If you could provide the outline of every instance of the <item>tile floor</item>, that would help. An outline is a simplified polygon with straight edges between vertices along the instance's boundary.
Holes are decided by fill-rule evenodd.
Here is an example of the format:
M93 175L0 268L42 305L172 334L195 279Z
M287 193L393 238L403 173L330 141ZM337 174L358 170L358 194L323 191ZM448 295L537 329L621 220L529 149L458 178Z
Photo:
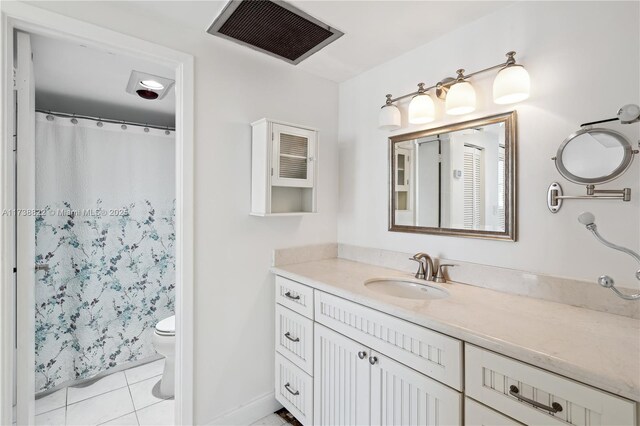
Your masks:
M36 411L35 424L50 426L80 425L84 426L99 425L143 426L148 425L173 425L174 400L158 397L158 390L165 360L159 360L109 375L87 385L61 389L42 398L37 399L35 405Z
M277 414L273 413L251 424L250 426L278 426L285 425L287 422L281 417Z
M293 426L303 426L292 416L284 407L278 411L267 416L251 424L250 426L280 426L284 425L289 424Z

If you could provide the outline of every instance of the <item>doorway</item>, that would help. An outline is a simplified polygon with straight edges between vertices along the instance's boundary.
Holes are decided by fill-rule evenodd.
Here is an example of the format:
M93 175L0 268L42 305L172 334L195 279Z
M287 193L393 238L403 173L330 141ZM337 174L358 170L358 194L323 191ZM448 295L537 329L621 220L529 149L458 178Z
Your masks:
M125 47L105 44L121 36L105 30L91 31L93 40L57 33L59 17L53 14L44 22L30 22L29 6L18 5L6 28L18 51L4 52L6 57L15 55L16 87L16 108L16 138L4 138L5 148L15 148L17 154L13 169L4 149L3 167L14 178L3 180L3 192L15 196L3 198L3 208L16 212L13 217L3 217L3 233L13 241L5 250L3 272L14 266L11 277L3 273L3 295L7 284L13 284L15 327L11 344L14 376L11 403L15 403L18 424L25 424L97 424L115 420L158 424L154 417L144 416L156 405L156 419L190 423L191 410L191 360L191 325L190 313L191 275L191 167L185 169L192 147L190 121L185 115L185 87L191 87L183 72L191 70L191 57L155 46L169 57L164 61L135 54L129 47L147 43L134 39ZM128 82L112 67L121 66L176 82L162 98L166 103L137 108L129 101L138 100L137 93L126 93ZM168 341L174 328L175 384L161 392ZM7 392L2 392L2 421L7 418ZM159 326L173 314L177 327ZM67 61L46 60L50 52ZM6 366L7 342L3 340L3 360ZM3 297L3 315L10 310ZM116 94L113 84L121 86L118 100Z

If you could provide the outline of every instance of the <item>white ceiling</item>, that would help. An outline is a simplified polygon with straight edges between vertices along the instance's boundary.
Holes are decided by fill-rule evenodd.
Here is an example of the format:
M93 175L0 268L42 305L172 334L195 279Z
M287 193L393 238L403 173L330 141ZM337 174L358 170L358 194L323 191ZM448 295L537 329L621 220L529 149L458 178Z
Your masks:
M174 79L174 71L159 64L112 52L90 48L66 41L31 34L36 91L36 107L39 109L93 116L173 127L175 112L175 92L172 88L162 100L146 100L126 92L126 88L132 69L164 77Z
M496 10L513 3L509 1L376 1L370 0L346 1L291 0L293 4L314 17L344 32L344 36L296 66L300 69L333 81L342 82ZM124 92L132 69L172 78L173 71L153 63L111 52L92 49L65 41L32 36L37 93L36 102L37 108L168 126L174 126L174 89L163 99L152 102ZM126 16L145 16L145 21L154 22L170 31L178 28L202 34L203 39L224 43L246 55L266 55L235 43L212 36L205 32L227 1L105 1L90 5L72 1L74 8L101 7ZM46 2L33 2L46 9ZM275 62L279 59L268 57Z
M512 1L384 1L370 0L346 1L290 0L292 4L323 22L344 32L344 36L296 66L313 74L338 82L344 81L375 66L398 56L498 9L510 5ZM227 1L128 1L124 2L106 2L107 7L118 8L123 12L135 16L145 16L146 21L152 21L156 18L166 22L171 22L178 27L204 33L225 5ZM247 55L262 54L243 46L235 45L239 49L245 50Z

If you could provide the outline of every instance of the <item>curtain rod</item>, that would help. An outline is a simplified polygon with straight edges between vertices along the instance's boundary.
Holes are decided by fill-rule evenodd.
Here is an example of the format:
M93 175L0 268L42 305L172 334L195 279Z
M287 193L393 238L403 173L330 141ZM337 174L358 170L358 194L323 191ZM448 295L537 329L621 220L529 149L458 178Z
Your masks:
M175 127L163 126L152 125L144 123L133 122L124 120L116 120L98 117L76 114L71 114L67 113L50 111L48 110L36 109L35 111L40 113L49 114L55 116L61 117L72 118L84 119L108 123L129 125L134 126L144 127L156 129L163 130L175 131Z

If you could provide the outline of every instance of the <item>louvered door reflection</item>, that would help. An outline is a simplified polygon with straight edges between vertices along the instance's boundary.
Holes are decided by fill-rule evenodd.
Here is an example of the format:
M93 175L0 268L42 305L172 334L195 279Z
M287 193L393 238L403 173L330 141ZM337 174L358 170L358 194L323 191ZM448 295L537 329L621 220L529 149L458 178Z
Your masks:
M316 133L313 131L277 124L273 124L273 155L272 186L295 187L313 187L314 181L314 158L316 138Z

